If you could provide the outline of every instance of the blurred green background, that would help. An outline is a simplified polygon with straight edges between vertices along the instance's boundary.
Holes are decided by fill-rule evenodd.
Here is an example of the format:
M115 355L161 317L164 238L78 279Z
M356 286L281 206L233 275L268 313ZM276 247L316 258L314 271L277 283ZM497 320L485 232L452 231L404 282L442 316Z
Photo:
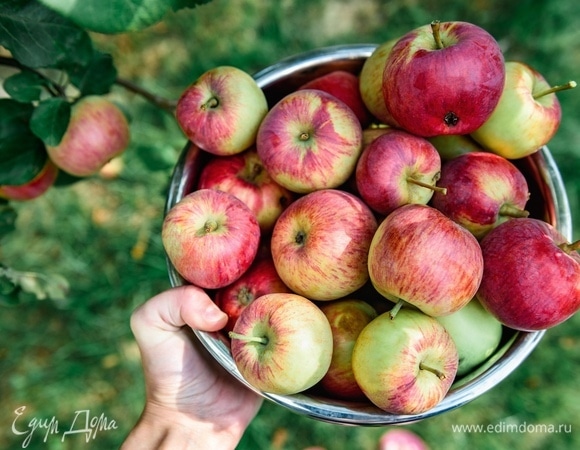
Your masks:
M0 242L0 260L13 269L63 275L72 284L68 298L59 302L24 297L19 305L0 306L0 449L44 449L117 449L139 416L144 400L142 375L138 352L129 329L129 316L135 307L169 285L159 234L169 176L185 142L172 116L120 87L113 91L113 99L123 104L132 121L132 144L127 153L99 175L67 187L55 188L37 200L16 205L19 213L16 232ZM182 90L205 70L220 64L234 65L253 73L285 57L321 46L348 43L380 43L433 20L465 20L484 27L500 42L507 59L523 60L538 69L553 85L580 78L580 3L575 0L502 2L498 0L451 1L303 0L214 0L207 5L170 15L162 22L142 32L112 36L92 35L98 47L112 54L120 75L168 99L176 99ZM578 373L580 368L580 314L550 331L527 360L501 384L479 398L452 412L408 426L434 449L563 449L580 448L580 402ZM376 449L378 438L387 428L349 427L329 424L303 417L266 402L241 442L239 449L300 449L316 445L330 449ZM580 90L559 93L564 115L560 130L549 145L564 178L574 219L575 239L579 238ZM77 410L114 420L117 428L101 431L86 442L85 435L61 435L72 426ZM12 431L17 408L26 407L15 428L24 431L32 419L58 419L60 433L52 435L38 428L27 442ZM560 433L528 432L501 432L511 425L565 425ZM495 425L495 433L456 433L452 425Z

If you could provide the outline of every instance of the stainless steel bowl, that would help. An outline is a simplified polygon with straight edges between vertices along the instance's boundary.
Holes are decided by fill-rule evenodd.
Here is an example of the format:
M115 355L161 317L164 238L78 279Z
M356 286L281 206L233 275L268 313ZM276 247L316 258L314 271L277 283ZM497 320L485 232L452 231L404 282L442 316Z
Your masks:
M212 356L239 381L265 398L294 412L332 423L372 426L411 423L455 409L482 395L502 381L524 361L542 339L544 332L517 332L506 328L499 348L483 365L455 382L445 398L433 409L414 415L393 415L379 409L370 403L360 402L354 403L327 398L314 392L309 392L293 395L277 395L260 392L247 383L237 369L230 352L228 340L220 333L194 332ZM271 105L305 82L323 74L340 69L358 73L364 62L374 51L377 45L357 45L327 47L300 54L283 60L257 73L253 76L265 92ZM527 208L532 216L551 223L570 240L572 239L572 221L567 195L557 166L548 148L544 147L539 152L515 162L527 178L531 194ZM166 206L166 212L185 195L194 189L200 169L204 163L206 155L188 142L182 153L172 176ZM179 286L186 283L168 261L169 278L172 286Z

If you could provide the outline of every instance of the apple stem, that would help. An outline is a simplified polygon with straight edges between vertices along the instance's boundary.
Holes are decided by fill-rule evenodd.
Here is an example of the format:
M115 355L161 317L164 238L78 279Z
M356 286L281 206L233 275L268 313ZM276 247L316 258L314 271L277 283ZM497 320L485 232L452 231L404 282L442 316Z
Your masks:
M399 311L401 309L405 302L403 300L399 300L389 312L389 315L391 320L395 319L395 318Z
M546 95L564 90L575 88L577 84L575 81L569 81L569 82L562 85L555 86L540 92L532 96L535 100Z
M430 366L426 365L421 362L419 366L419 369L422 370L426 370L433 373L434 374L441 380L446 378L446 375L441 371Z
M431 26L435 43L437 49L441 49L445 47L444 46L441 40L440 33L440 22L439 20L435 20L431 22Z
M263 165L258 162L256 162L251 165L251 167L246 173L243 177L244 180L250 183L256 184L256 179L260 176L263 171Z
M216 108L219 104L219 100L215 97L211 97L207 102L201 105L201 109L205 111L206 110Z
M209 220L207 220L204 225L202 230L203 234L208 234L214 231L218 228L218 225L216 221L211 219Z
M259 343L265 345L269 342L267 337L249 336L244 335L230 331L227 335L232 339L236 339L241 340L247 342L252 342Z
M572 243L568 243L566 242L559 245L558 247L567 253L570 253L574 251L578 251L580 248L580 240L578 240Z
M427 188L445 195L447 194L447 189L442 187L437 187L439 186L429 184L413 178L411 177L407 177L407 182L409 182L422 187Z
M521 209L509 204L504 204L500 207L499 211L499 215L502 216L506 216L516 218L525 218L529 216L529 212L525 210Z

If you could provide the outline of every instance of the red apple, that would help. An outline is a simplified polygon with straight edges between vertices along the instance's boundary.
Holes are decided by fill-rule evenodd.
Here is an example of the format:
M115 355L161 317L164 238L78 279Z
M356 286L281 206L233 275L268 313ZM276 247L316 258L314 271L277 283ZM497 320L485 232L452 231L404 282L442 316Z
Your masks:
M257 135L257 151L271 177L281 185L297 193L306 193L321 189L336 188L345 182L353 172L362 147L362 128L358 119L354 113L345 103L333 96L320 90L302 89L288 94L272 107L262 122Z
M550 141L558 129L561 121L561 106L554 92L576 86L576 82L571 82L562 86L552 87L540 73L525 63L514 61L505 62L506 77L501 97L491 116L476 130L471 133L472 137L486 149L510 159L522 158L535 152Z
M354 298L347 298L323 304L319 307L327 318L331 327L333 338L333 353L329 369L320 382L320 386L329 394L338 398L353 400L364 400L365 396L355 380L352 368L352 352L357 338L363 328L377 316L376 310L368 303L362 300Z
M250 267L257 253L260 241L260 229L255 215L243 202L232 195L225 192L211 189L196 190L187 195L171 208L164 219L162 229L162 243L169 259L179 274L187 281L202 288L216 289L233 283Z
M350 294L364 285L368 279L367 259L369 246L377 227L377 222L372 212L358 197L340 190L328 189L313 192L296 200L284 211L275 224L271 240L271 252L278 273L287 286L297 293L313 300L333 300Z
M394 319L387 313L381 314L367 325L361 332L355 343L352 358L352 365L356 381L369 400L378 407L392 414L418 414L433 408L445 397L456 375L458 364L458 356L456 347L451 337L437 320L417 310L402 308Z
M457 157L446 162L442 165L441 176L437 186L448 189L446 195L435 193L432 199L432 205L453 220L468 229L476 238L480 239L492 229L499 224L514 217L527 217L529 214L525 207L530 195L526 179L516 166L508 160L494 153L482 152L471 152Z
M294 194L274 181L266 171L255 149L252 148L239 154L223 156L216 156L208 161L201 171L198 185L199 189L211 188L228 192L243 201L255 213L262 232L270 232L276 220L284 209L292 202Z
M234 330L230 332L232 357L240 373L249 384L264 392L287 395L298 393L310 388L320 381L329 368L332 355L332 332L326 317L314 303L304 297L291 293L272 293L257 298L244 309L235 325Z
M233 328L242 311L254 300L262 295L279 292L290 292L290 290L283 282L277 273L271 257L265 257L255 260L251 267L235 281L231 284L220 289L215 294L214 300L218 307L227 314L229 319L224 331L231 331Z
M441 161L439 154L433 145L423 138L393 128L373 140L369 145L365 147L356 167L355 176L358 193L368 206L379 214L386 215L401 205L412 203L428 204L434 191L439 189L436 185L440 175Z
M402 36L393 47L386 61L383 80L383 92L387 108L400 127L416 135L427 137L450 134L468 134L480 127L491 114L498 102L503 89L505 75L504 58L497 41L485 29L470 23L457 21L436 23L419 27Z
M371 121L371 115L362 99L359 89L359 77L353 73L342 70L336 70L326 74L315 78L299 87L298 89L318 89L333 95L350 107L358 118L363 128L367 126Z
M400 207L387 216L379 226L370 246L368 259L370 279L377 291L386 298L396 303L403 301L411 304L430 316L441 316L453 313L468 303L474 296L480 284L483 272L483 259L479 243L470 232L430 206L415 204L408 204Z
M205 72L194 82L185 89L179 99L175 111L176 119L181 128L190 141L207 152L218 155L237 154L247 149L255 143L256 134L261 121L268 111L268 104L264 93L253 78L246 72L238 68L230 66L218 66Z
M380 123L392 126L397 126L397 124L388 110L384 99L383 90L383 74L387 58L398 38L387 41L378 46L364 62L359 75L359 88L362 100L370 112Z
M38 197L45 193L55 182L59 172L59 170L55 164L48 157L46 162L39 172L27 183L20 185L6 185L0 186L0 197L9 200L23 201L33 199Z
M50 159L61 169L74 176L81 177L92 175L96 173L108 162L114 157L122 154L129 145L130 137L129 124L123 112L112 102L101 96L88 96L80 98L72 107L69 124L59 144L55 146L46 146Z
M580 256L577 251L580 246L580 240L570 245L564 236L550 224L534 218L517 218L503 223L488 233L481 243L484 262L483 278L477 296L482 305L501 322L510 328L526 331L544 330L555 326L565 321L580 309Z

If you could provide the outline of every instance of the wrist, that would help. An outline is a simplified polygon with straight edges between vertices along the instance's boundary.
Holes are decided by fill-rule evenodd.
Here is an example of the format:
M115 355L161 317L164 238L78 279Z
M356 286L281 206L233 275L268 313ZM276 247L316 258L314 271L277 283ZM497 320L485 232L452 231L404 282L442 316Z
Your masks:
M193 418L188 414L165 409L148 403L145 408L137 424L123 443L121 450L160 450L177 448L187 450L205 450L209 448L219 450L235 449L243 433L243 429L238 430L222 427L214 422Z

